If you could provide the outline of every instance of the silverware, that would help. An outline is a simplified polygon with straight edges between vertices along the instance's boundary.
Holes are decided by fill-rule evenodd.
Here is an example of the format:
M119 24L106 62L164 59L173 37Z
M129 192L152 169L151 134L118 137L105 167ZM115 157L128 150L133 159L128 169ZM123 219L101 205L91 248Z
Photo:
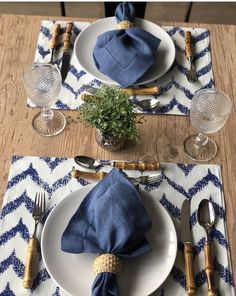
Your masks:
M86 156L74 156L74 161L80 166L87 169L96 169L103 166L108 165L115 167L119 169L130 170L138 170L142 171L149 170L161 170L161 165L159 161L152 162L136 161L138 162L120 161L111 161L107 164L103 162L98 161L90 157Z
M210 238L209 235L211 228L214 224L215 220L215 214L214 209L212 204L209 200L205 199L203 199L200 203L198 209L197 215L199 224L205 229L206 233L206 243L204 247L205 259L205 271L207 279L208 289L208 296L217 296L214 284L214 271L212 261L210 242Z
M74 23L70 22L66 24L66 31L64 35L63 44L63 53L62 64L61 71L62 81L63 83L65 79L69 70L71 53L72 53L71 49L70 48L70 40L72 33L73 24Z
M191 37L191 33L192 32L188 31L186 32L185 33L185 54L189 62L189 69L186 74L188 81L191 83L197 82L198 78L193 64L192 51Z
M186 275L186 286L188 295L194 295L196 291L195 280L194 282L193 262L192 241L192 239L190 229L190 202L187 198L183 203L181 210L181 241L183 242L184 246L185 271Z
M159 100L155 98L149 98L151 99L137 100L131 102L133 103L141 110L153 110L160 106L160 100Z
M158 87L148 87L146 88L121 88L122 91L128 95L150 95L159 94L160 92L160 88ZM96 95L96 93L98 90L98 88L90 86L90 85L83 84L82 86L84 89L86 91L93 95Z
M71 172L71 176L76 178L89 179L101 180L109 173L103 172L85 172L77 170L73 167ZM136 178L130 177L126 177L133 183L137 183L143 185L152 185L156 183L162 179L162 174L160 173L156 173L158 174L154 174L145 176L140 176Z
M26 263L25 270L23 280L23 287L29 290L32 286L33 280L33 262L35 254L36 254L37 244L38 241L36 237L36 232L39 221L40 222L44 215L45 209L45 193L36 193L32 215L33 218L35 222L33 235L32 236L29 241L28 248L27 247Z
M59 24L56 24L53 28L52 37L49 43L49 46L51 50L51 56L50 61L49 63L53 64L54 62L54 55L56 48L57 41L60 29L61 28Z
M157 173L159 174L155 174L144 176L140 176L135 178L131 177L128 177L129 180L134 183L137 182L138 184L145 185L153 185L158 182L162 179L162 177L161 173Z
M160 101L158 99L154 98L149 98L145 99L132 101L133 104L141 110L153 110L158 107L159 107L160 103ZM95 100L98 99L95 95L82 93L81 95L81 99L86 102L90 101L90 102Z

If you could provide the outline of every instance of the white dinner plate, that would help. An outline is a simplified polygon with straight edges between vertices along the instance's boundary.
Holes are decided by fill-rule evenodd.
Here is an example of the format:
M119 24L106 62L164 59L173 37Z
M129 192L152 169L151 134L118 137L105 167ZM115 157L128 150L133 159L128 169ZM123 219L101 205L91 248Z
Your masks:
M169 274L173 266L176 257L177 249L177 238L175 228L169 215L159 202L155 200L155 193L140 191L146 209L152 220L152 227L146 236L153 250L138 257L130 259L122 260L122 270L121 274L118 278L118 283L120 290L122 296L144 296L148 295L157 289L165 280ZM69 221L86 195L94 186L94 184L84 187L72 193L63 199L51 212L46 221L42 234L42 239L41 243L42 249L42 255L47 269L53 280L67 293L74 296L91 296L91 288L95 277L92 270L92 266L97 254L90 254L86 253L78 254L73 254L61 251L61 237Z
M86 28L80 33L76 39L74 47L74 52L75 56L80 64L85 70L87 72L104 83L109 84L113 84L117 85L118 84L107 76L101 73L96 67L93 58L93 50L95 46L97 38L99 35L107 31L116 29L117 23L115 17L110 17L99 20L93 23ZM140 78L136 85L143 84L154 81L164 75L169 69L173 63L175 58L175 47L173 42L168 33L159 26L151 22L144 19L139 18L135 18L135 26L143 29L147 31L162 40L157 50L157 55L156 62L152 66L145 74L144 76Z

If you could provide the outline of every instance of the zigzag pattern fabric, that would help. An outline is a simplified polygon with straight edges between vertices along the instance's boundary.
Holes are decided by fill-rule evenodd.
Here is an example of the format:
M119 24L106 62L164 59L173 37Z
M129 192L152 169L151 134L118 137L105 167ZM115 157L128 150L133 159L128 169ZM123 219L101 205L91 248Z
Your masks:
M52 209L56 206L59 201L72 192L90 183L88 180L71 178L70 173L72 168L75 164L73 159L69 158L29 157L13 156L3 205L0 215L0 296L27 295L45 295L62 296L66 295L49 276L42 259L39 244L37 255L37 266L35 270L33 286L31 291L22 288L22 282L25 266L25 256L28 241L33 230L32 208L36 192L47 192L47 211L43 223ZM197 221L197 208L202 198L209 198L213 203L216 214L216 221L215 226L211 232L215 281L219 295L224 296L235 295L233 279L230 262L229 246L226 232L225 215L225 209L220 166L216 165L200 165L163 163L162 179L153 186L143 188L147 191L156 190L156 198L168 212L172 219L176 229L178 239L180 239L180 214L182 203L186 198L191 200L191 229L193 237L194 263L195 280L197 285L198 291L197 295L207 295L206 276L204 270L204 255L203 248L205 240L205 234ZM167 279L153 295L160 296L181 296L186 294L185 287L186 283L183 254L183 245L179 243L176 261L172 270ZM133 171L127 171L130 176L137 177L141 172ZM109 171L112 167L106 166L102 170ZM37 232L39 239L42 228ZM89 290L87 295L91 295Z
M197 90L214 87L214 83L211 59L209 30L201 28L188 28L164 26L162 28L167 32L174 42L176 50L176 58L170 70L161 78L145 86L159 86L161 89L161 94L153 96L145 96L152 98L154 97L160 99L161 107L157 110L152 112L148 111L135 109L136 113L159 114L167 114L188 115L192 97ZM102 82L88 74L78 63L74 55L72 55L69 73L64 83L57 101L52 107L55 109L78 109L84 103L81 99L81 95L85 90L82 84L86 84L93 87L100 87ZM51 54L49 46L49 40L51 39L52 31L55 22L51 21L42 21L36 49L35 62L49 62ZM186 74L188 67L188 62L184 53L185 43L184 34L186 30L191 31L192 35L194 50L194 63L197 70L197 74L199 81L194 84L187 81ZM66 22L61 21L57 21L61 26L58 43L55 54L55 62L60 68L62 60L63 36L65 32ZM83 29L89 26L90 22L74 22L71 43L71 49L73 49L73 45L76 38ZM34 107L36 106L27 98L27 106ZM138 95L130 97L132 102L138 99Z

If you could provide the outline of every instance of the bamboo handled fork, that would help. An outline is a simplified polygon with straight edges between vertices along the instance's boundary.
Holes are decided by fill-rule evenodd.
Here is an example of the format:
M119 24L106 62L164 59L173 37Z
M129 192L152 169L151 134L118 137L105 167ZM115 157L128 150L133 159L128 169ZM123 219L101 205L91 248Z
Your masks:
M33 282L33 262L35 254L36 254L37 244L38 241L36 237L36 233L38 224L42 219L44 215L45 211L45 193L36 193L32 215L35 221L34 230L32 237L30 238L27 250L26 259L26 263L24 275L23 280L23 287L27 289L31 289Z

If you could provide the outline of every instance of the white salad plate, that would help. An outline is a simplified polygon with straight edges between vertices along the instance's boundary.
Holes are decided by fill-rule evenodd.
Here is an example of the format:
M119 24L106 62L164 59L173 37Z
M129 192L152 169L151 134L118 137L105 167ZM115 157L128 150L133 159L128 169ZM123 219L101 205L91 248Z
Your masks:
M82 67L85 71L101 81L106 84L110 84L117 85L117 83L110 78L99 71L96 67L93 58L93 50L95 46L96 42L98 36L105 32L109 30L115 30L117 25L116 18L114 17L107 18L101 19L93 23L87 27L80 33L76 39L74 47L74 54L77 60ZM135 85L145 84L153 81L161 77L169 70L173 63L175 58L175 46L171 38L166 31L159 26L147 20L139 18L135 18L135 26L143 29L157 37L161 40L160 44L157 50L156 61L151 67L139 80Z
M130 259L122 259L122 271L118 278L118 283L121 296L145 296L150 294L156 290L166 279L170 272L174 264L177 252L177 237L174 225L169 215L162 205L156 199L156 192L146 192L139 190L145 207L152 220L152 228L148 231L146 236L153 250L138 257ZM90 254L86 253L78 254L73 254L61 251L61 237L68 223L75 212L86 195L95 185L91 184L84 187L73 192L63 199L51 212L46 221L42 234L41 247L42 245L42 255L48 272L57 285L70 295L76 296L78 295L91 296L91 288L95 277L92 270L92 266L95 259L98 254Z

